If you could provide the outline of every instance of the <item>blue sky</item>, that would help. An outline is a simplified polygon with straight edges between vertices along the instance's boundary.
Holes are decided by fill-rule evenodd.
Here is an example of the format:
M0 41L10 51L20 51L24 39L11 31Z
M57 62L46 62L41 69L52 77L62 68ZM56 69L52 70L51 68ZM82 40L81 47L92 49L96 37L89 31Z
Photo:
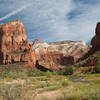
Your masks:
M56 41L68 40L81 41L87 42L90 41L93 36L94 36L95 32L96 23L100 21L100 0L0 0L0 23L4 23L13 20L18 19L23 22L24 26L26 30L28 39L29 41L33 41L35 39L39 39L43 41L49 42Z

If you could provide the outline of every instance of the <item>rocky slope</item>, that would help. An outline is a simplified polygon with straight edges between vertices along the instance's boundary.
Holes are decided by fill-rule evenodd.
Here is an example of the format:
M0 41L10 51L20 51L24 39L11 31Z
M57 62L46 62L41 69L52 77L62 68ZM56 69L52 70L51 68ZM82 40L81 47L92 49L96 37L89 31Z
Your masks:
M32 43L34 44L30 44L27 39L25 30L23 25L19 20L16 20L0 25L0 64L7 64L23 62L29 66L35 67L36 63L37 64L47 67L48 68L54 69L59 67L57 66L66 66L70 65L74 63L80 58L86 54L88 52L89 48L84 42L78 41L77 42L73 41L65 41L49 43L49 44L42 42L38 40L36 40Z

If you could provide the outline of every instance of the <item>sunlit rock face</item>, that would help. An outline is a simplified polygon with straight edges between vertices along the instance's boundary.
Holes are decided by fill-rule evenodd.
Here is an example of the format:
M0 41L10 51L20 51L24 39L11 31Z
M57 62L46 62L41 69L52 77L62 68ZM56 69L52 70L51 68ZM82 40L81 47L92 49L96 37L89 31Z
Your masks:
M16 20L0 25L0 63L3 64L7 64L21 62L33 63L33 59L31 55L32 55L31 46L31 44L29 44L27 39L25 30L23 25L19 20Z
M1 25L0 30L0 40L1 40L0 44L1 50L0 48L1 52L6 51L6 52L10 51L15 50L21 47L21 45L25 42L27 42L26 33L22 23L18 20L14 20L14 21L6 23Z

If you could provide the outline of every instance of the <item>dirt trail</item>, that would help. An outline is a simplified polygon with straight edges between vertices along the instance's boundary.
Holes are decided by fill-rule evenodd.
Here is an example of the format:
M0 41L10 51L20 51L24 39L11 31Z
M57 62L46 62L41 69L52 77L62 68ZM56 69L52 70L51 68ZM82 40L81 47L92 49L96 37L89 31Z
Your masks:
M11 81L1 81L0 83L9 85L14 84L19 84L23 85L25 82L25 80L13 80Z
M62 94L61 90L58 90L54 91L44 92L40 94L37 94L36 98L35 96L35 100L38 100L42 98L46 98L52 100L54 100L62 95Z

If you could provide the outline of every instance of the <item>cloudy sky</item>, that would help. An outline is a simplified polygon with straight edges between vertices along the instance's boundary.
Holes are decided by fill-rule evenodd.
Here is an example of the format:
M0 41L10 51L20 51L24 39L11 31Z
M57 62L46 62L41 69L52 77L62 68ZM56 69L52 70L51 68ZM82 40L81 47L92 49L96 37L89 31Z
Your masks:
M55 41L68 40L81 41L79 40L86 42L90 41L92 37L93 37L95 33L95 29L96 23L100 21L100 0L0 0L0 23L2 23L17 19L21 20L23 23L26 30L28 39L29 41L33 41L35 39L39 39L48 42Z

